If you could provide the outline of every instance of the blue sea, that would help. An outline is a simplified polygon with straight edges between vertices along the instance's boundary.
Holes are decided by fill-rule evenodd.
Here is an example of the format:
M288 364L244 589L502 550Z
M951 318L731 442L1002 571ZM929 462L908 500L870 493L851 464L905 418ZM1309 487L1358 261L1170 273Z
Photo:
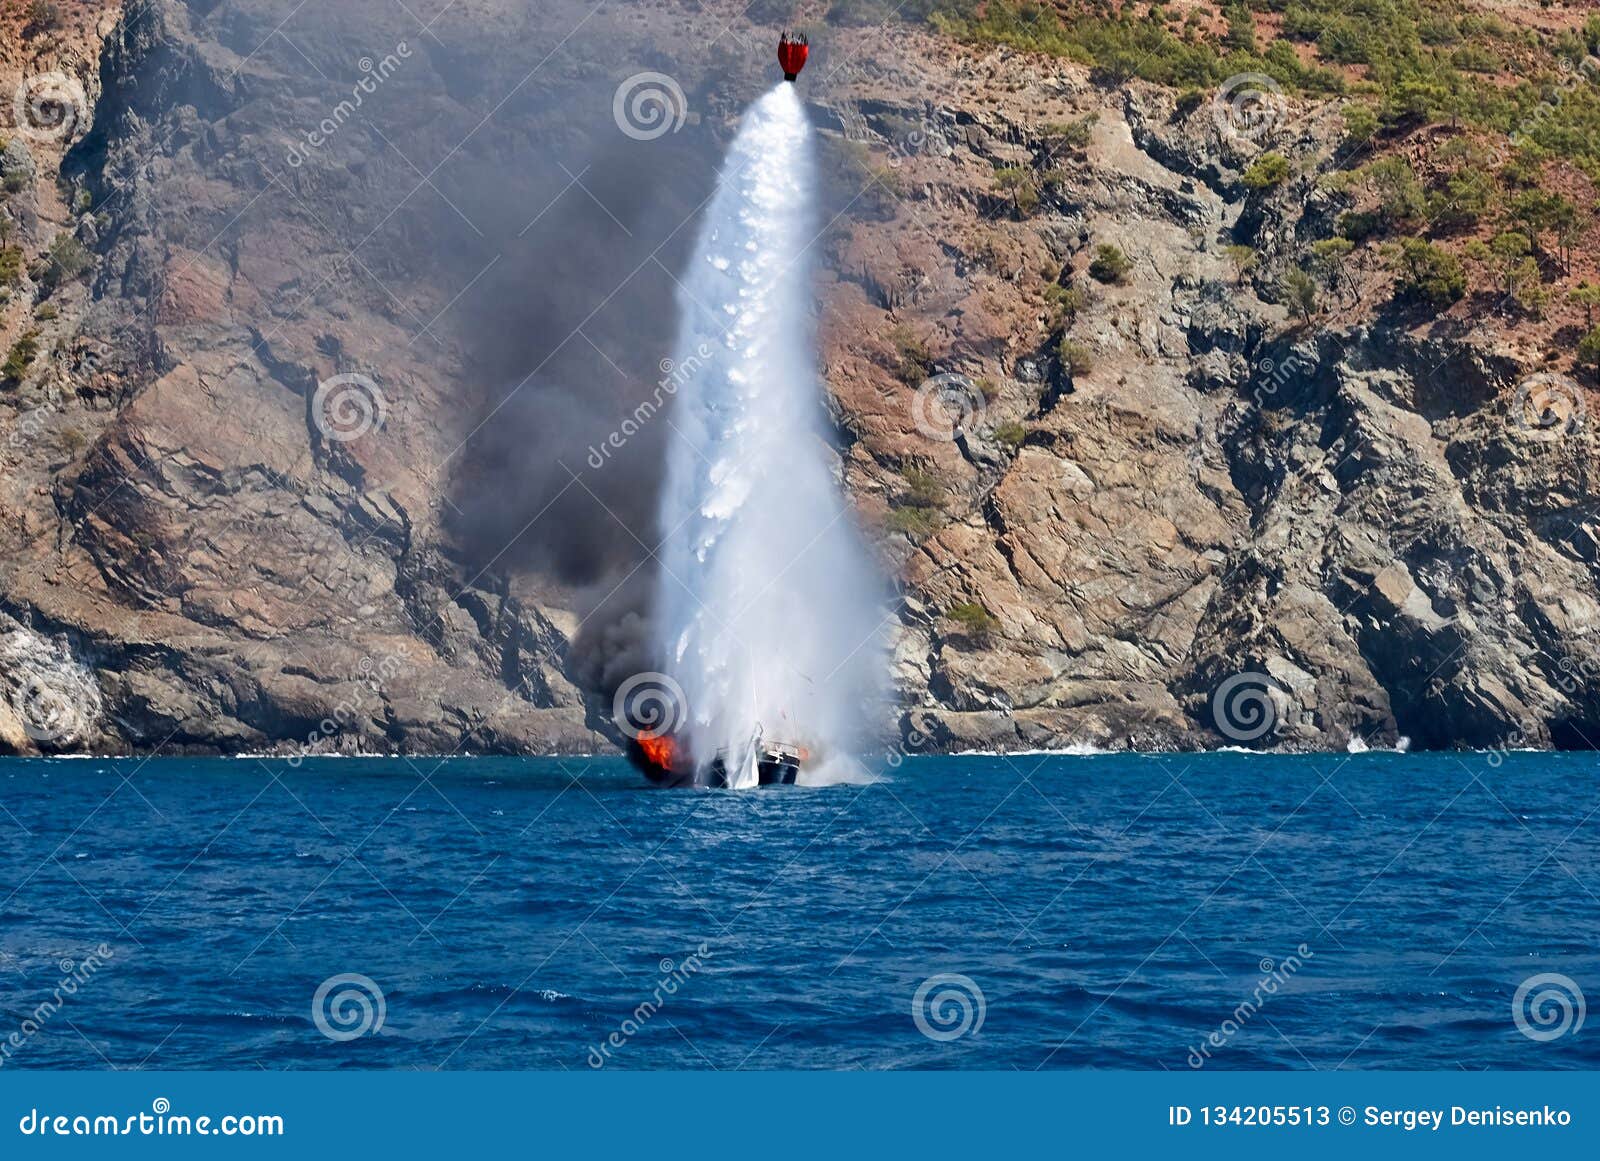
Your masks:
M1229 754L913 758L871 785L733 792L652 790L618 759L90 760L7 760L0 764L0 1030L4 1069L720 1069L1524 1069L1600 1067L1600 1025L1582 1026L1587 997L1600 996L1600 764L1595 755L1356 755L1281 757Z

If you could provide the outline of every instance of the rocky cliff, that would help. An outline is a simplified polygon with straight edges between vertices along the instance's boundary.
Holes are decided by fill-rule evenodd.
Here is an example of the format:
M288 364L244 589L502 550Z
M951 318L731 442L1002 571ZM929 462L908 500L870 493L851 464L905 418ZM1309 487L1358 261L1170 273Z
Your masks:
M5 316L8 345L32 335L0 394L7 453L0 545L0 744L12 750L565 752L606 746L611 688L652 661L638 646L655 533L649 496L671 415L661 404L677 268L732 120L771 77L769 30L733 3L642 6L345 3L319 13L284 0L144 0L49 33L9 32L6 85L51 72L70 84L9 137L3 214L21 255ZM1285 103L1269 128L1144 82L1105 83L1082 66L892 25L821 29L803 87L821 131L828 204L815 247L820 341L842 479L896 579L893 728L909 748L1270 747L1586 745L1600 737L1592 392L1560 350L1557 324L1519 326L1472 297L1444 312L1397 306L1380 266L1352 257L1311 307L1290 307L1283 280L1366 194L1344 183L1338 101ZM1287 180L1244 180L1267 152L1290 163ZM629 81L651 72L663 100L630 105Z

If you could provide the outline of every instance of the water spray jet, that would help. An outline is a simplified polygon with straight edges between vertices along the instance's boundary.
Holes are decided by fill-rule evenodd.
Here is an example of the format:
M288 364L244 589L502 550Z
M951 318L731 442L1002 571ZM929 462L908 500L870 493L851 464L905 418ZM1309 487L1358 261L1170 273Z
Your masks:
M656 646L662 670L682 692L684 704L665 751L657 739L631 747L661 782L744 787L853 777L885 684L883 591L836 479L837 462L825 436L811 306L810 250L817 239L812 131L794 86L783 82L749 109L726 158L679 293L678 366L689 363L688 353L710 350L677 390L659 517ZM804 42L785 41L801 50L785 62L786 74L804 64Z

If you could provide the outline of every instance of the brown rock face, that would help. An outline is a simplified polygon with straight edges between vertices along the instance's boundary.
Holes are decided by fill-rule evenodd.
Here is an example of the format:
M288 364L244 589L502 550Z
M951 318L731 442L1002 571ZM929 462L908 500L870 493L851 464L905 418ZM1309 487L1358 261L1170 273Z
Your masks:
M482 5L445 10L428 28L386 0L297 9L292 0L148 1L51 59L82 83L93 119L35 157L40 191L66 176L67 203L23 191L1 209L34 255L75 237L92 265L47 287L27 275L6 315L9 342L35 327L41 355L0 394L7 464L0 505L0 750L571 752L607 745L611 689L656 662L645 647L660 450L672 436L670 401L657 413L681 267L736 113L771 82L766 34L732 6ZM1356 298L1323 330L1293 325L1273 289L1295 241L1325 236L1331 208L1311 178L1332 156L1331 117L1309 111L1276 146L1308 177L1252 193L1237 178L1260 147L1155 89L1100 89L1075 65L954 45L894 26L817 35L802 86L821 134L824 228L817 238L819 339L842 480L901 587L893 663L898 703L883 712L908 749L1118 747L1579 746L1600 738L1600 520L1593 497L1593 394L1563 374L1540 381L1506 348ZM617 98L631 76L670 75L666 126L625 133ZM1243 277L1228 246L1252 245L1263 268Z

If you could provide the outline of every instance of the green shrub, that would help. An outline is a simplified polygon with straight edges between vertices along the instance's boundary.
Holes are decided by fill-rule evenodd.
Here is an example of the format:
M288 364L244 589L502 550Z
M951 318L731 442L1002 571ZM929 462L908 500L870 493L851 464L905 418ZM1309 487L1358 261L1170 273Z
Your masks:
M1248 53L1255 53L1258 49L1254 19L1253 15L1248 7L1242 4L1234 4L1224 7L1223 12L1227 27L1222 42L1225 47Z
M931 374L933 363L931 354L925 340L908 326L901 324L894 327L889 331L888 337L896 355L895 373L906 385L917 386Z
M1407 238L1402 244L1397 292L1400 296L1415 299L1438 308L1447 307L1464 296L1467 288L1465 272L1459 260L1444 248L1417 238Z
M1581 281L1577 287L1569 291L1569 299L1585 307L1585 327L1591 327L1595 325L1595 309L1600 306L1600 285L1592 285L1585 281Z
M1066 123L1049 123L1042 127L1041 135L1050 140L1052 149L1057 151L1064 150L1076 153L1084 150L1091 141L1094 128L1098 122L1098 114L1093 113Z
M1339 223L1340 236L1354 243L1360 243L1380 232L1382 228L1382 221L1377 213L1350 211L1340 216Z
M1318 307L1318 290L1315 280L1304 271L1297 268L1291 268L1285 273L1280 289L1286 303L1292 311L1301 315L1306 322L1310 322Z
M29 33L56 31L64 26L64 15L60 5L52 0L31 0L27 10L26 28Z
M1559 101L1549 97L1587 54L1595 51L1600 17L1590 16L1582 31L1513 32L1505 22L1474 7L1445 0L1229 0L1214 6L1195 6L1182 21L1159 5L1115 4L1108 0L1062 5L1023 0L912 0L897 9L894 0L835 0L827 16L834 23L880 23L894 18L925 20L947 34L967 41L1055 55L1088 65L1100 84L1120 83L1133 76L1180 90L1179 115L1194 111L1228 77L1244 73L1266 73L1288 92L1339 95L1352 87L1341 70L1348 65L1364 66L1358 81L1364 100L1345 112L1350 142L1368 141L1378 129L1444 119L1504 135L1520 127L1541 146L1581 164L1600 167L1600 85L1563 85ZM1257 20L1264 11L1282 15L1275 33ZM1302 61L1298 45L1314 47L1311 59ZM1213 26L1218 7L1225 25Z
M945 486L938 476L928 470L912 466L905 468L901 474L907 488L903 496L904 503L920 507L938 507L943 505L947 492Z
M1224 254L1234 267L1236 284L1242 284L1246 275L1253 272L1258 264L1258 255L1251 246L1239 244L1229 244L1224 249Z
M1476 241L1467 247L1468 256L1488 268L1495 276L1502 293L1509 297L1515 295L1520 285L1531 277L1538 280L1538 264L1530 257L1533 247L1521 232L1507 231L1498 235L1486 245Z
M1354 250L1354 244L1341 236L1317 241L1312 244L1312 268L1324 278L1329 286L1337 288L1346 278L1346 263L1350 255Z
M8 385L14 386L21 381L28 369L36 359L39 351L39 331L29 330L19 337L10 350L4 364L0 366L0 378Z
M1007 421L999 424L993 429L993 434L996 440L1007 447L1014 449L1022 444L1027 434L1027 429L1023 424L1013 421Z
M951 606L945 613L946 618L955 624L962 635L976 642L986 642L991 639L1000 627L997 619L980 602L970 601Z
M1056 325L1073 320L1084 310L1088 302L1087 292L1082 287L1064 286L1052 283L1045 288L1043 296L1052 309L1052 328Z
M1474 229L1489 212L1495 195L1492 176L1478 169L1464 168L1447 177L1440 188L1429 193L1427 199L1427 217L1434 227L1440 229Z
M1534 250L1540 249L1540 239L1543 234L1553 230L1558 232L1577 221L1576 207L1560 194L1541 189L1533 189L1518 195L1511 204L1509 214L1512 220L1522 228Z
M885 522L889 530L902 534L915 541L924 539L937 529L941 517L937 510L910 506L891 508Z
M1090 276L1105 284L1124 282L1131 270L1133 263L1120 248L1112 244L1102 244L1096 249L1096 254L1089 267Z
M1063 335L1058 344L1057 352L1061 365L1067 369L1073 378L1087 376L1093 370L1093 357L1089 348Z
M52 242L43 261L42 268L36 276L45 294L53 293L61 284L76 279L90 269L93 263L92 254L71 234L60 233Z
M1600 379L1600 326L1589 331L1580 341L1577 348L1577 363L1579 367L1587 363L1595 366L1597 379Z
M887 522L891 530L900 532L913 539L922 539L938 528L947 496L947 489L940 477L925 469L912 465L902 468L901 475L905 488L894 501Z
M993 172L997 187L1011 196L1015 208L1021 216L1026 217L1036 210L1040 200L1038 190L1032 179L1031 171L1020 167L999 167Z
M1367 173L1378 196L1380 213L1386 223L1393 225L1406 223L1423 217L1426 210L1426 200L1423 189L1409 161L1399 156L1383 158L1367 168Z
M20 281L23 269L23 252L19 247L7 246L0 249L0 285L7 286L14 286Z
M1286 158L1275 152L1267 152L1258 157L1244 172L1241 179L1246 186L1255 189L1271 188L1283 184L1291 175L1291 166Z
M1351 144L1368 142L1378 134L1381 124L1376 111L1370 105L1363 103L1352 103L1344 108L1342 112L1347 139Z

